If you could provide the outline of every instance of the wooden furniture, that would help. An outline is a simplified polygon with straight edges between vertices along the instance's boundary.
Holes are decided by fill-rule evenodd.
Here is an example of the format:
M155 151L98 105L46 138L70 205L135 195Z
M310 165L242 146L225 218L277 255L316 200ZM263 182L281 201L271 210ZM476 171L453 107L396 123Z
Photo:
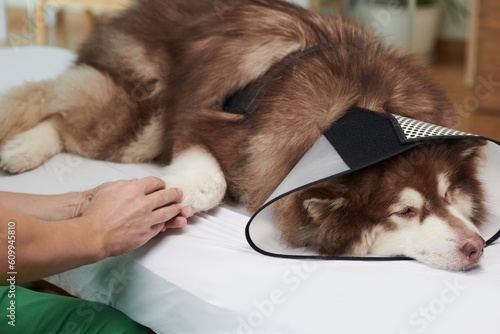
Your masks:
M46 33L45 10L45 5L50 5L57 8L69 5L80 5L84 7L86 13L90 18L90 9L94 7L105 9L112 9L121 10L127 8L130 4L130 0L38 0L36 6L35 18L36 22L36 36L38 45L42 45L46 44Z
M320 8L321 4L321 0L311 0L311 8L315 10L318 10Z
M500 45L497 38L500 34L500 21L498 20L500 13L500 2L497 0L477 0L471 1L469 35L467 57L466 83L472 87L474 95L470 99L468 107L474 110L479 109L493 111L500 114Z
M7 40L7 24L6 5L6 1L4 0L0 0L0 44L4 44Z

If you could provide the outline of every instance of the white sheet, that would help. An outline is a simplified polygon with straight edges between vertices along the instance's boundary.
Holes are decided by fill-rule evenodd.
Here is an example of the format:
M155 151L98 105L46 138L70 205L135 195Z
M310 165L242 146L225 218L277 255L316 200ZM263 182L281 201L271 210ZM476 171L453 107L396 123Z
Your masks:
M497 323L500 313L500 244L487 247L480 268L466 272L451 272L432 269L416 262L365 262L289 260L266 257L253 251L245 241L244 230L249 214L239 205L227 203L210 212L193 217L185 228L158 236L141 248L122 256L111 258L50 277L50 282L79 297L112 305L158 333L201 333L205 334L260 333L278 334L331 333L409 334L418 333L498 333ZM159 167L150 165L127 165L88 160L68 154L60 154L36 170L13 176L0 175L0 190L48 194L87 189L109 180L159 174ZM8 49L0 50L0 88L21 82L23 78L38 79L55 74L70 63L73 57L71 53L51 48L25 48L16 53Z

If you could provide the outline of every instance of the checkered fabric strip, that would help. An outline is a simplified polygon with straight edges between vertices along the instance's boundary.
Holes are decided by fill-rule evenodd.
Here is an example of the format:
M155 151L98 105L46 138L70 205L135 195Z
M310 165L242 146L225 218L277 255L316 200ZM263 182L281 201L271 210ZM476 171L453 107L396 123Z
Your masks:
M459 136L461 137L466 136L479 137L476 135L472 134L428 123L397 115L393 115L399 124L403 132L406 139L409 140L430 137L441 137Z

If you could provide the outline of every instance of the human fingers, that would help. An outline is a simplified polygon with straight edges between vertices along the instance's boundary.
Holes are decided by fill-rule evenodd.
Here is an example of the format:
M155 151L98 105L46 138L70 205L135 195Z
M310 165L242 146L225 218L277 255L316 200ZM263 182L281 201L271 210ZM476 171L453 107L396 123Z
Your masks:
M194 213L194 209L191 207L183 207L179 215L183 217L187 218L191 217Z
M167 230L165 229L174 228L179 228L183 227L187 224L187 220L185 217L179 216L177 216L166 222L161 230L161 232L165 232Z
M193 208L189 207L183 207L180 212L179 215L173 218L166 222L161 230L161 232L165 232L167 228L179 228L183 227L188 224L187 223L187 218L191 217L193 214Z
M159 190L148 195L147 196L148 201L150 201L151 209L152 210L174 203L179 203L182 199L182 190L175 188L171 188L169 189L165 189Z
M150 227L151 237L149 238L151 238L157 235L158 233L163 232L166 230L165 223L166 222L162 222L154 225Z
M150 222L150 226L164 222L168 221L178 216L182 209L180 205L178 204L172 204L170 205L161 207L153 211L152 214Z
M159 178L153 176L149 176L138 180L139 184L141 184L144 188L144 194L147 194L146 195L165 188L166 186L165 182Z
M167 221L161 231L161 232L165 232L167 228L177 228L184 227L187 223L187 218L191 217L193 215L194 209L190 207L183 207L180 212L179 215Z

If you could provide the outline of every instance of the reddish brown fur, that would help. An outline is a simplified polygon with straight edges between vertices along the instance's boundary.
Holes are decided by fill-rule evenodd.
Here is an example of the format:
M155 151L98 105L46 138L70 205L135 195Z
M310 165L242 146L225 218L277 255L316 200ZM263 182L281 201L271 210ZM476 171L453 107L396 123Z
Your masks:
M350 254L354 246L359 244L363 234L378 225L386 229L395 228L389 219L392 213L388 208L396 201L401 189L408 187L416 190L428 200L424 208L428 212L422 212L421 223L429 212L439 216L446 200L438 195L436 171L449 173L452 186L450 190L459 189L467 194L473 194L474 212L468 218L477 226L485 219L484 197L480 183L477 178L478 150L486 142L479 140L449 140L441 143L427 143L381 163L316 185L292 194L278 201L275 205L275 213L285 240L295 247L307 246L323 254L334 255ZM314 207L304 210L303 202L311 198L320 199L313 203ZM473 150L466 158L460 154L472 148ZM447 222L453 225L453 220Z
M193 145L202 145L217 159L227 179L229 193L253 211L259 207L307 150L316 142L322 132L354 106L398 114L449 127L456 123L458 116L451 102L428 77L423 66L413 57L384 47L371 33L356 23L308 11L283 2L267 0L237 0L214 3L202 0L143 1L95 33L81 48L75 70L88 66L96 70L91 81L68 76L78 94L57 94L46 115L58 114L54 121L61 132L67 149L89 157L130 162L136 159L168 163L172 157ZM401 158L393 159L378 166L322 184L288 197L277 204L277 214L290 224L282 224L287 241L296 246L307 244L322 252L335 254L348 252L353 241L375 221L384 222L385 213L377 209L391 200L391 187L398 183L421 182L407 175L401 177L395 171L414 153L407 153ZM222 112L223 101L274 67L276 74L261 79L267 89L256 111L249 117ZM161 146L144 156L125 153L142 135L145 127L160 114L163 118ZM326 198L347 196L350 200L336 202L335 210L326 210L331 204L317 210L319 225L310 223L302 204L303 200L312 197ZM454 175L461 185L481 194L475 177L463 184L465 176L474 176L474 162L468 159ZM274 66L294 52L325 44L331 45L280 66ZM428 164L458 162L431 152ZM480 222L483 209L478 196L475 220ZM348 209L356 203L367 209L360 213ZM444 143L436 149L444 154L451 144ZM373 191L383 186L386 190L376 199ZM92 91L107 93L100 99L93 99ZM338 221L338 225L325 224L332 220Z
M191 145L203 144L215 155L228 179L229 190L236 198L244 198L248 207L254 211L267 197L298 160L317 139L321 132L353 106L365 107L374 110L391 112L446 126L452 125L458 119L451 102L428 78L422 66L412 57L386 48L366 30L354 23L308 11L285 3L262 0L227 1L222 9L204 1L144 1L124 15L98 31L80 50L79 64L88 64L106 73L132 97L128 111L130 124L114 135L126 144L132 141L146 121L162 106L166 133L162 153L155 159L165 163L170 161L172 155ZM338 47L318 51L295 61L284 67L266 83L267 93L254 116L249 119L220 112L223 102L227 97L264 73L273 65L292 52L325 43L334 43ZM156 76L144 81L131 69L121 61L120 48L109 49L103 48L118 32L133 36L148 52L148 62L153 62L158 69ZM147 95L158 85L163 88L152 99ZM139 102L135 103L133 95L138 89L144 91ZM268 181L257 186L254 180L264 178ZM270 157L273 161L264 168L262 162ZM263 154L255 148L264 146L268 149ZM103 151L99 158L117 151L114 147L108 154ZM255 71L248 73L249 67L254 67Z

